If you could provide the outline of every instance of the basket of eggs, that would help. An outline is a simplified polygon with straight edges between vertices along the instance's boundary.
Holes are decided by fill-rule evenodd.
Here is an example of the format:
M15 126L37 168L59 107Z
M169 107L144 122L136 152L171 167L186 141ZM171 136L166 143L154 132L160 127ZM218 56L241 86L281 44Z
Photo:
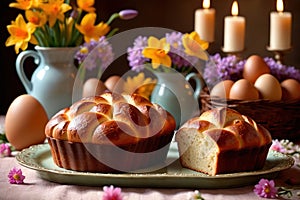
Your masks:
M219 54L211 55L211 61L206 66L203 73L203 78L206 84L200 97L201 99L202 112L215 107L228 107L236 110L241 113L250 117L269 130L274 139L287 139L294 141L300 139L300 70L292 66L287 66L277 62L276 60L267 57L263 58L257 55L252 55L243 60L233 55L222 58Z

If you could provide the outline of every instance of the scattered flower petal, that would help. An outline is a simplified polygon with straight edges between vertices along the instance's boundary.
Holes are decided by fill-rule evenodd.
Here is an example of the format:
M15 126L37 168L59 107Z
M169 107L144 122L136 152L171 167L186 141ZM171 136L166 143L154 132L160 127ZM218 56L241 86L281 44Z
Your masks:
M275 186L275 182L273 180L261 179L258 184L256 184L254 189L253 191L259 196L265 198L276 198L277 196L277 188Z
M272 145L271 145L270 149L281 153L286 153L286 149L285 148L280 142L278 139L276 139L272 141Z
M112 184L111 186L107 187L109 186L104 186L103 188L103 192L104 192L102 200L123 200L123 197L121 192L122 192L121 188L117 187L114 187Z
M9 183L14 184L23 184L24 182L25 177L22 173L22 170L20 169L18 169L14 167L11 171L10 169L9 175L8 173Z
M0 157L7 157L11 156L11 149L9 145L10 144L5 143L1 143L3 144L0 144Z

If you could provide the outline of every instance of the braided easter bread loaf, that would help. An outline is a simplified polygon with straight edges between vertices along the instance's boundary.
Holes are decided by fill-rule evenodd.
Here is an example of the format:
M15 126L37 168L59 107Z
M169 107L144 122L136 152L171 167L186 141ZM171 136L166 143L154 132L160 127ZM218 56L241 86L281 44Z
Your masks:
M113 93L105 93L99 96L85 98L75 103L69 108L62 110L53 117L46 126L45 132L46 136L68 141L73 142L93 143L100 144L111 142L115 144L124 144L134 143L138 140L147 138L157 134L158 135L174 131L175 127L175 123L174 119L170 114L157 104L153 104L143 97L136 94L128 95L124 95Z
M261 169L264 165L272 139L268 130L257 124L250 118L239 113L234 110L227 108L216 108L203 113L198 117L189 120L180 128L176 134L176 141L177 141L180 154L180 161L183 166L193 170L213 175L224 173L247 171Z
M63 168L79 171L102 172L102 173L109 172L132 171L147 168L150 166L163 164L166 158L170 143L173 137L176 124L175 120L172 115L157 104L153 104L145 98L136 94L120 94L107 92L97 96L84 98L76 102L71 106L60 111L50 119L45 128L45 133L50 146L53 159L56 165Z

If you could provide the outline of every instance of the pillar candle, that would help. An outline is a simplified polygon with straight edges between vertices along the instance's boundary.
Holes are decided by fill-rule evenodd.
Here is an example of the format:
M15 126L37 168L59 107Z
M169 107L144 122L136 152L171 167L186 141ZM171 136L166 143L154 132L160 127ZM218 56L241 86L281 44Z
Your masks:
M290 48L291 48L291 30L292 14L289 12L283 12L283 4L282 0L280 1L277 0L277 12L271 12L270 15L270 39L269 48L272 50L286 50Z
M210 7L210 1L208 0L204 0L203 3L203 9L197 9L195 12L195 24L194 26L195 30L199 35L202 40L204 40L208 42L212 42L214 41L215 21L215 9L211 8Z
M226 16L224 19L224 42L223 51L226 52L239 52L244 50L245 31L245 27L246 21L244 17L240 16L238 16L238 5L236 1L235 0L232 6L232 16Z

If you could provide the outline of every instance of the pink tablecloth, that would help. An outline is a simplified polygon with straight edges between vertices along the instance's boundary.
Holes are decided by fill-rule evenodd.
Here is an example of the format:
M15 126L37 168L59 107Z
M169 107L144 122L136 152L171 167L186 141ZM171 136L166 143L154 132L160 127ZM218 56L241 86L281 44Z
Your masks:
M31 169L21 166L14 157L5 157L0 159L0 200L17 200L21 199L30 200L40 200L44 199L51 200L57 200L61 199L65 200L70 199L74 200L81 199L87 200L97 199L101 200L103 194L102 187L91 187L71 185L63 185L47 181L40 178L39 177L37 172ZM124 196L124 200L146 200L150 199L161 200L187 200L190 192L194 192L194 189L164 189L142 188L122 188L122 193ZM199 189L204 199L212 199L216 200L233 199L239 200L244 199L261 199L252 192L253 186L229 189L214 189L208 190ZM13 167L21 168L26 177L24 183L19 185L9 183L7 176L9 172ZM282 185L284 181L292 177L300 177L300 169L295 167L294 167L286 171L280 173L279 177L275 180L277 185L278 184ZM299 197L297 198L295 193L294 199L299 199Z

